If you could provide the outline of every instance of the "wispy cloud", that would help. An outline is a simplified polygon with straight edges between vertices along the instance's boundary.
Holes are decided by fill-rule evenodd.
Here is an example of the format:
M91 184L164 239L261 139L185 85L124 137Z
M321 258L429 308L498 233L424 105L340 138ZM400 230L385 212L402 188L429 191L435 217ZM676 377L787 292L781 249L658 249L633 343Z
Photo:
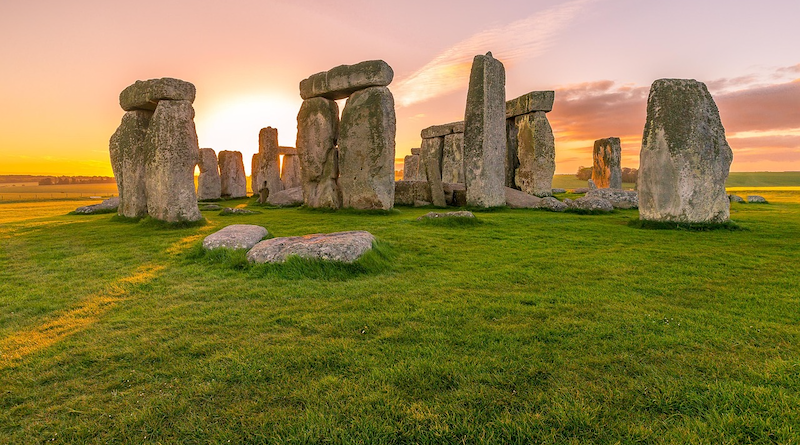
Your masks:
M493 56L507 64L519 60L534 57L541 54L552 45L557 34L584 9L587 4L597 0L575 0L532 15L503 26L482 31L454 45L441 53L421 68L406 78L399 81L393 89L398 106L407 106L450 93L467 85L473 57L477 54L482 54L492 50Z

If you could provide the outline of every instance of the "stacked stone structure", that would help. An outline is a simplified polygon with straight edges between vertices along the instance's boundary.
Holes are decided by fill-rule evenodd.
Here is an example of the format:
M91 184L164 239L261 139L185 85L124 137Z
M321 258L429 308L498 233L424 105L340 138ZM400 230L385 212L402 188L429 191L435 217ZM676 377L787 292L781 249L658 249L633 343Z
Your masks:
M555 147L553 131L545 114L553 109L554 91L534 91L506 102L506 138L505 185L539 197L552 196L552 179L555 172Z
M725 191L725 183L733 157L731 149L727 142L718 109L705 84L694 80L674 79L661 79L655 81L651 87L647 108L647 118L643 134L638 185L640 218L644 220L691 223L720 223L728 221L730 214L730 204Z
M598 188L622 189L621 150L620 139L615 137L608 138L595 140L593 150L593 157L592 180Z
M171 222L196 221L202 219L198 206L194 182L194 170L200 155L194 120L194 111L192 105L197 91L191 83L171 78L162 78L135 82L120 93L119 100L121 108L126 112L120 125L110 139L109 150L112 166L120 195L119 214L126 217L141 217L148 215L156 219Z
M228 198L238 198L247 196L247 184L243 161L242 153L238 151L220 151L218 160L221 184L221 196Z
M300 82L300 94L304 101L298 114L297 154L300 162L305 206L314 207L372 209L391 209L394 204L394 164L396 121L393 96L387 87L392 81L394 71L383 60L361 62L354 65L342 65L325 72L315 74ZM336 100L347 98L340 122Z
M464 183L464 122L460 121L441 125L436 125L421 130L422 144L419 155L412 154L411 164L418 163L417 177L429 182L434 205L444 206L444 200L443 183Z
M210 148L200 148L199 167L200 173L198 177L197 200L212 200L221 198L221 179L218 166L218 160L215 151Z

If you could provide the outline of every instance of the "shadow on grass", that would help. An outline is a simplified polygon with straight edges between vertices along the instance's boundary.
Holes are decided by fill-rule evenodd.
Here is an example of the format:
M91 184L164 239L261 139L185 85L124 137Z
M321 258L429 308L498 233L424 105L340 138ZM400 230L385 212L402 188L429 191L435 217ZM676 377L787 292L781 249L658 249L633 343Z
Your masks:
M315 259L306 259L291 255L284 263L273 263L257 264L247 261L247 249L234 249L220 248L212 250L207 250L202 247L202 243L198 243L187 252L185 257L188 262L202 263L245 272L251 277L272 277L290 280L312 279L317 280L343 281L365 275L374 275L390 271L395 255L393 247L383 242L378 241L373 244L373 248L353 263L348 263Z
M606 215L616 213L615 211L607 212L609 211L597 210L598 209L593 210L576 208L567 208L563 213L568 213L582 215Z
M141 219L140 224L142 227L160 230L168 230L201 227L207 225L208 221L204 218L196 221L187 221L169 222L156 219L149 216L147 216Z
M639 229L658 230L677 230L701 232L718 230L737 231L743 231L748 230L731 221L723 223L695 223L673 222L652 221L637 219L632 219L626 224L630 227Z
M396 215L402 213L398 210L393 208L388 210L378 209L367 209L367 210L348 208L337 209L325 208L312 208L304 206L296 207L299 211L311 213L339 214L348 215L360 215L383 216Z

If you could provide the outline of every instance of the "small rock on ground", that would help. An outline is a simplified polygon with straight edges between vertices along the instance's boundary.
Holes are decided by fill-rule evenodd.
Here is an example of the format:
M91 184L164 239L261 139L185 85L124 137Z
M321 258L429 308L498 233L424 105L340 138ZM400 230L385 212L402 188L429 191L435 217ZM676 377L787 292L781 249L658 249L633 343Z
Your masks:
M475 218L474 213L467 211L457 211L455 212L430 212L417 218L417 220L431 219L438 218Z

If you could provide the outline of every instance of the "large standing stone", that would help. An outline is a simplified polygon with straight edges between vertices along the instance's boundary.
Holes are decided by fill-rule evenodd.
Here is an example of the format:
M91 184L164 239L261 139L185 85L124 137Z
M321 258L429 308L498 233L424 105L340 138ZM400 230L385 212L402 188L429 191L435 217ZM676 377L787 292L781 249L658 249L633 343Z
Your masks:
M421 159L431 191L432 202L435 206L442 207L446 207L446 202L443 187L443 183L441 175L441 161L443 152L444 138L440 137L432 137L434 138L423 139L421 149Z
M340 65L328 71L315 74L300 82L300 95L304 100L315 97L324 97L328 99L335 100L346 98L356 91L375 86L386 86L390 84L393 78L393 69L383 60L364 61L354 65Z
M260 170L259 176L262 182L259 192L265 188L268 190L267 195L283 190L283 186L280 175L280 164L278 140L278 132L277 128L268 127L260 129L259 136Z
M188 82L172 78L163 78L159 79L152 79L145 81L137 81L123 90L120 94L119 99L120 105L123 110L128 111L139 109L152 111L156 109L158 102L162 100L185 100L191 103L195 100L196 91L195 86Z
M442 181L446 183L464 183L464 161L463 157L464 147L464 133L453 133L444 136L444 143L442 155Z
M247 196L247 183L241 151L220 151L218 163L221 181L221 196L228 198L238 198Z
M553 132L544 111L540 111L515 117L515 126L517 130L517 156L519 160L519 166L515 173L515 183L523 192L540 197L552 196L552 179L555 172L555 145Z
M261 153L254 153L252 157L251 164L251 190L254 195L258 195L260 190L263 186L263 181L261 178Z
M472 67L467 98L465 117L465 139L464 158L468 205L479 207L491 207L505 205L504 178L506 145L505 104L505 71L502 63L492 57L490 52L484 56L475 56Z
M298 124L297 139L296 145L301 167L304 201L306 206L313 208L328 208L337 209L341 207L341 193L338 183L338 155L335 147L338 136L339 123L338 106L333 100L321 98L308 99L303 102L297 117Z
M199 150L194 120L194 111L189 100L161 100L158 104L151 119L146 142L148 154L146 169L147 213L153 218L169 222L196 221L202 219L197 203L194 181L194 169L199 159Z
M601 139L594 141L593 156L593 160L592 179L598 188L603 188L622 189L621 148L620 139L615 137Z
M300 163L296 154L284 154L281 170L281 181L284 190L297 187L301 187L302 183L300 167Z
M342 194L342 207L361 209L391 209L394 204L394 168L396 121L393 96L387 87L372 87L352 93L344 108L340 125L339 146L340 173L339 182Z
M404 181L419 181L420 156L412 154L412 155L405 156L404 160L403 177Z
M680 222L709 222L720 223L728 220L730 212L725 186L732 158L732 152L727 142L717 107L705 84L694 80L672 79L661 79L653 82L648 99L647 119L643 134L638 185L640 218L644 220Z
M518 130L516 126L516 122L514 118L506 119L506 141L505 174L505 187L510 188L518 188L515 176L520 163L519 162L517 149L518 147Z
M127 111L123 117L120 125L110 139L109 150L112 167L117 184L120 200L118 211L119 215L132 218L147 216L146 167L149 158L152 154L146 145L148 127L153 116L152 112L144 110Z
M219 199L221 196L221 180L218 167L218 162L216 154L214 150L210 148L201 148L199 166L200 173L198 177L197 200L204 200Z

